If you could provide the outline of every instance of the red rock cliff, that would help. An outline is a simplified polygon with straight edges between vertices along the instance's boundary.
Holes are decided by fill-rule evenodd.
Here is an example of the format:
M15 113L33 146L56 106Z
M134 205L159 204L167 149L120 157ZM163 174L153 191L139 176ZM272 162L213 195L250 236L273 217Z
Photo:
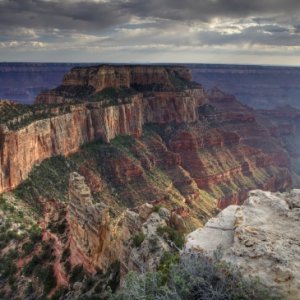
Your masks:
M192 77L189 69L182 67L168 67L146 66L116 66L104 65L99 67L79 68L75 68L70 72L65 75L63 80L62 85L89 85L95 88L96 91L100 91L108 87L118 88L121 87L128 87L137 85L142 86L160 85L166 87L172 87L171 77L178 77L185 80L190 81Z
M193 122L197 120L197 110L200 104L206 100L202 87L198 85L192 88L174 87L174 80L183 81L188 84L190 79L190 73L186 68L178 67L123 67L103 66L87 68L75 68L65 76L62 87L52 95L42 94L38 97L37 102L60 102L67 99L64 95L64 88L69 85L82 85L83 90L87 85L95 87L96 92L106 87L113 87L134 86L143 87L143 91L151 90L150 94L137 93L127 96L119 101L111 103L112 99L101 101L91 101L75 104L67 104L67 110L38 118L33 114L19 116L1 125L0 132L1 147L0 152L0 192L11 190L24 180L34 165L49 157L56 155L68 155L77 151L81 145L101 138L107 142L120 134L131 135L135 137L141 137L144 122L164 123L169 122ZM152 91L154 85L159 86L161 91L157 93Z
M101 66L88 68L75 68L66 75L62 85L51 92L45 102L64 102L73 101L73 104L52 104L50 109L59 111L39 120L34 119L25 125L23 121L36 115L22 115L2 125L0 154L1 160L0 191L6 191L14 188L25 179L34 165L53 155L68 155L77 151L82 144L101 138L108 142L119 134L125 134L140 138L143 132L143 126L153 125L159 126L159 133L163 139L152 138L146 145L153 153L151 164L156 164L168 171L188 199L194 198L197 193L194 187L182 188L180 182L186 180L195 182L199 189L210 192L218 201L221 207L244 199L248 190L254 188L283 189L291 184L289 171L290 165L289 158L267 128L256 120L255 111L239 103L235 98L216 89L206 94L201 86L191 82L189 70L181 67L129 66ZM102 92L111 87L114 94ZM116 161L111 161L112 166L118 167ZM43 93L37 100L43 102ZM128 88L133 89L134 93L128 93ZM149 163L146 157L142 164ZM18 125L16 130L8 128ZM81 102L77 103L79 97Z

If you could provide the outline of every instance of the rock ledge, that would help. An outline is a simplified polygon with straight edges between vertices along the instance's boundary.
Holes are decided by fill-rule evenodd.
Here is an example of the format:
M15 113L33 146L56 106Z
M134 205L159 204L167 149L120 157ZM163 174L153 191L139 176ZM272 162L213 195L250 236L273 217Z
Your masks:
M274 193L257 190L250 192L248 198L242 206L231 205L225 209L216 217L207 222L204 228L196 230L187 236L185 251L204 251L209 255L220 246L224 249L223 259L239 268L243 274L259 277L263 284L274 289L278 288L286 295L286 299L299 299L300 291L300 235L299 231L300 223L300 190L295 189L288 193Z

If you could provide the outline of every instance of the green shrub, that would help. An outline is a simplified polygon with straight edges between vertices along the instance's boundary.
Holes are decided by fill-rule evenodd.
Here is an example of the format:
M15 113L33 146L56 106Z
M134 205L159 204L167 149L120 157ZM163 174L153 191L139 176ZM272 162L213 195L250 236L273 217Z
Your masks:
M59 288L51 298L51 300L56 300L63 299L63 296L67 293L67 289L63 288L60 288L60 290Z
M118 135L113 139L110 142L113 146L118 147L124 147L128 148L132 147L135 143L135 139L131 136L127 135L123 135L122 134Z
M59 234L63 234L66 228L66 220L63 220L63 221L55 223L50 223L48 227L49 230L54 233Z
M272 295L259 281L244 279L238 271L230 266L214 258L209 258L201 254L185 255L178 263L178 258L172 256L167 254L162 260L162 266L169 265L170 269L165 281L161 272L155 272L140 274L134 272L128 273L122 288L110 299L127 300L144 300L142 299L157 300L161 299L168 300L178 299L196 300L200 299L207 300L253 300L251 299L259 300L282 299L281 294Z
M42 232L41 228L36 225L33 225L29 231L29 236L31 240L33 243L37 243L37 242L42 240Z
M22 250L23 250L25 255L27 255L31 253L34 249L35 245L33 242L27 242L22 245Z
M14 258L11 257L7 254L2 257L1 256L0 263L0 273L4 278L8 278L14 275L17 271L17 267L14 261Z
M161 207L160 205L155 205L153 208L153 212L154 212L158 213Z
M44 287L44 293L48 294L56 285L57 284L55 275L54 274L53 266L51 265L47 265L47 266L40 268L36 273L39 279L43 285Z
M144 236L143 232L140 232L136 234L133 238L133 243L134 247L138 247L136 248L140 247L144 240L145 238L145 234Z
M95 283L95 279L93 277L89 277L84 281L83 288L83 292L87 292L88 291L93 287Z
M32 295L34 292L34 290L32 282L29 282L27 286L25 291L25 295L28 296Z
M8 231L7 231L6 235L6 239L9 240L20 240L21 238L21 236L14 230L10 230Z
M34 255L30 261L23 267L23 273L25 276L29 276L32 275L36 267L41 263L41 258L36 255Z
M65 270L68 274L71 270L71 263L67 260L66 262L65 260L64 267Z
M11 274L8 279L8 282L11 287L16 283L16 279L13 274Z
M13 260L19 257L18 251L15 249L11 249L7 252L6 256L7 258Z
M163 281L164 282L166 283L169 276L170 271L171 267L179 263L179 255L177 252L176 254L169 252L165 252L162 257L159 264L158 271L161 272Z
M158 227L157 229L157 233L161 236L163 236L172 241L176 246L177 247L181 249L182 248L183 248L185 240L184 239L184 235L175 229L169 226L165 226L163 227Z
M71 273L70 280L72 283L79 281L79 282L83 280L85 273L82 265L77 265L72 269Z
M61 259L62 262L66 261L70 255L70 249L69 248L65 248L62 254Z

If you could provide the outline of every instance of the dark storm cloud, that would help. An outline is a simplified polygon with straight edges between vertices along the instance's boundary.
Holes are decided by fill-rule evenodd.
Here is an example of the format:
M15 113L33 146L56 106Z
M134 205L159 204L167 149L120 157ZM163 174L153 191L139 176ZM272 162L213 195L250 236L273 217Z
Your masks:
M188 22L197 20L206 22L215 17L239 17L279 14L285 13L296 14L300 11L300 1L296 0L210 0L157 0L147 1L141 0L100 2L88 1L57 1L27 0L2 0L0 3L0 26L18 26L34 28L50 28L70 29L74 28L80 30L103 29L128 22L132 16L158 18Z
M89 2L75 2L63 1L59 2L55 1L29 0L5 0L0 2L0 27L13 27L50 28L86 30L95 29L103 29L112 26L128 22L130 16L118 2L105 2L101 3Z
M289 28L281 26L275 25L263 25L265 26L260 26L260 29L266 32L272 33L276 33L289 32Z
M189 60L189 52L199 56L206 51L210 55L219 49L231 51L234 58L239 51L246 53L250 49L257 49L253 53L261 51L281 51L282 55L286 55L286 51L296 51L300 45L300 0L110 0L0 0L0 56L0 60L13 58L17 60L34 55L43 59L43 53L47 53L47 59L60 60L68 52L68 59L90 55L90 59L106 59L112 61L126 58L149 57L154 61L157 56L160 60L167 59L177 51L182 51L182 57ZM289 46L283 50L279 48Z
M137 1L129 1L125 6L129 8L132 13L143 16L154 16L163 18L187 21L195 20L208 21L214 17L244 17L252 15L266 15L287 13L298 14L300 7L300 1L296 0L234 0L188 0L184 1L180 0L166 0L162 1L158 0L148 1Z

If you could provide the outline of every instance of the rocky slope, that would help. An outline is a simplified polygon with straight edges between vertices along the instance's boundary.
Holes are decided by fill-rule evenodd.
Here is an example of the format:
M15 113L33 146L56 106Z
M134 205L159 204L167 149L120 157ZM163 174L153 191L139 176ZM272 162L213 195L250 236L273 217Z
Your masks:
M257 111L257 117L260 121L269 131L273 137L277 139L279 144L286 150L291 160L291 167L294 174L293 178L295 187L300 187L300 145L300 110L290 106L286 105L272 110L261 110Z
M298 228L300 224L300 217L299 213L300 205L300 190L293 190L287 193L273 193L257 190L251 192L248 198L243 205L239 206L232 205L223 210L217 217L210 220L203 229L198 229L187 236L187 240L185 248L185 252L204 251L210 256L220 245L223 250L223 259L228 262L238 267L244 276L258 276L263 283L270 288L283 291L286 299L298 299L300 290L300 274L299 270L300 256L300 237L298 233Z
M69 203L67 213L67 218L70 229L70 260L73 265L82 265L91 273L95 273L97 267L107 272L112 262L117 261L121 262L121 274L127 273L130 270L136 270L140 272L147 271L155 271L158 267L164 252L170 252L173 245L157 234L157 229L165 227L176 219L178 225L180 220L184 227L184 222L180 216L175 212L171 213L167 208L155 210L153 205L149 203L144 204L135 208L126 210L115 220L111 219L109 212L109 207L102 202L95 204L88 186L86 185L84 177L76 173L72 173L70 177L69 196Z

